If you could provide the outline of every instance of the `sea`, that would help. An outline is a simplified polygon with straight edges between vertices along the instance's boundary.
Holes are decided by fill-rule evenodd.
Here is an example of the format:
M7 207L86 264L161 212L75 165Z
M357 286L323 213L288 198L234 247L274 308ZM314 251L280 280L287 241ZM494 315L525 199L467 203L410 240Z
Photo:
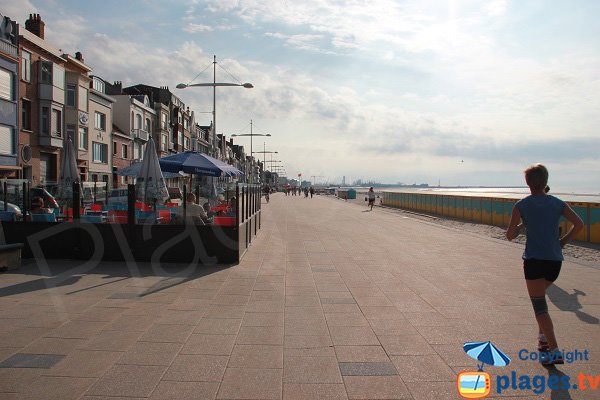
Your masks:
M374 190L379 193L386 191L391 192L430 193L450 195L506 198L513 199L520 199L530 194L529 190L527 186L519 187L439 187L391 186L375 187ZM559 187L557 190L552 189L549 193L565 201L573 202L600 203L600 193L592 193L565 191L561 191ZM369 187L354 187L359 194L368 191Z

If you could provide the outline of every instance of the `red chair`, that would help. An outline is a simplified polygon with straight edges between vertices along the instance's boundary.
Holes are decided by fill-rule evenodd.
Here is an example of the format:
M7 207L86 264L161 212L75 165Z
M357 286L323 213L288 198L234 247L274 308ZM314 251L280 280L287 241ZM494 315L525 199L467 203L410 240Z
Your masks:
M123 224L127 224L128 221L127 210L109 210L108 213L108 219L109 223Z
M213 221L214 225L229 226L235 226L236 222L236 217L224 216L214 216Z
M157 210L159 220L160 219L160 224L169 224L171 219L171 211L169 210Z

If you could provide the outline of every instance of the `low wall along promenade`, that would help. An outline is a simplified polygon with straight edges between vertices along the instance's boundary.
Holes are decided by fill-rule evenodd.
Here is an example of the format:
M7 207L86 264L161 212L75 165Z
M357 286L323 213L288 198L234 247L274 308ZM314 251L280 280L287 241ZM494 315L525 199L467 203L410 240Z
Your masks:
M508 227L513 207L519 199L490 197L454 195L427 193L389 192L383 191L381 204L385 206L454 218L472 222L504 227ZM600 243L600 203L582 202L576 202L566 201L582 219L584 223L584 229L576 236L575 240L596 243ZM563 233L568 227L568 222L563 218L561 222L561 229Z

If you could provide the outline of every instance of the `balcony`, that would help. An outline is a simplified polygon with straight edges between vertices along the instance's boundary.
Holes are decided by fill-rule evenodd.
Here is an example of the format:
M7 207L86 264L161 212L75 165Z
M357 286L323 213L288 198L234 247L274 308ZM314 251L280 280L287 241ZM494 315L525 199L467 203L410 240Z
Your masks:
M40 146L44 146L54 148L63 148L63 140L62 136L58 136L56 135L52 136L46 135L40 135L39 138L39 142Z
M132 136L134 140L138 140L143 142L147 142L149 138L149 133L146 131L142 129L133 129L132 132Z
M18 47L6 41L2 40L0 40L0 52L7 54L16 58L18 58Z
M39 90L38 95L40 100L44 100L51 101L56 102L54 103L64 104L64 90L53 85L48 83L39 83Z

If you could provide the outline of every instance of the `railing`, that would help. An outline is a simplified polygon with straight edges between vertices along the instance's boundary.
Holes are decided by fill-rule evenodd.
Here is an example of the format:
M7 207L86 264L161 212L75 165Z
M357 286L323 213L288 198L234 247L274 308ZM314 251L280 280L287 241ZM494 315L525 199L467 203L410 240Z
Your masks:
M10 43L0 40L0 52L10 55L14 57L18 57L18 47Z

